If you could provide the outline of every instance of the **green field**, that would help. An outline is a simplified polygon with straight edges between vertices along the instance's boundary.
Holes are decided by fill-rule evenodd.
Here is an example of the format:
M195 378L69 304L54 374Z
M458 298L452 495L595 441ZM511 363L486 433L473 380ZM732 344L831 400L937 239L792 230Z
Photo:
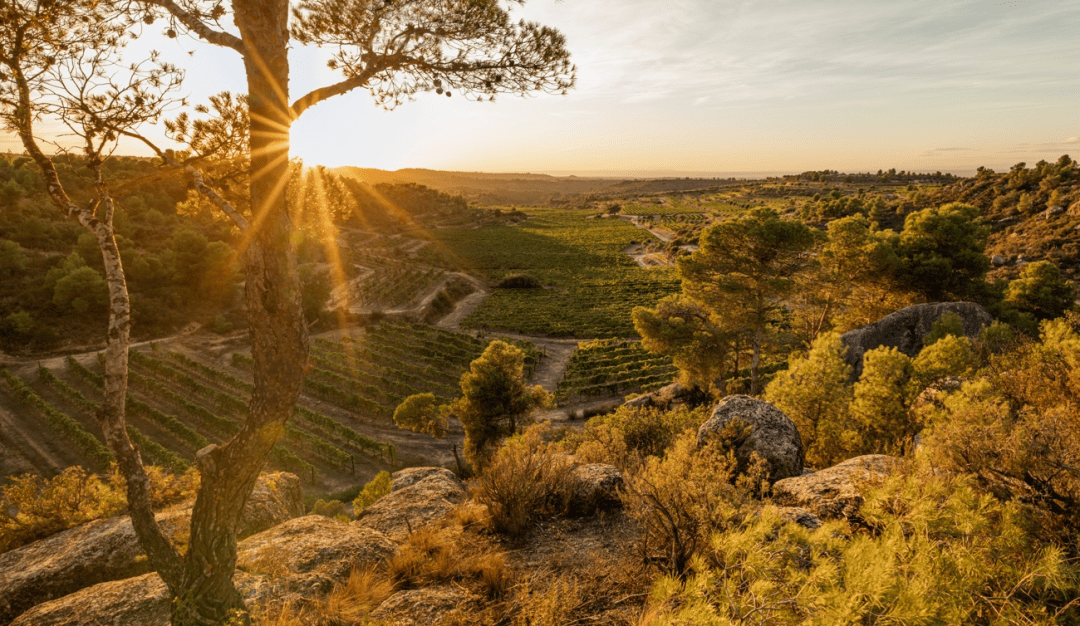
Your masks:
M529 208L531 218L516 226L489 226L471 229L443 229L426 233L434 241L422 253L426 261L434 265L476 273L495 283L509 274L524 273L534 276L542 282L544 288L519 290L497 289L464 323L466 327L514 331L530 334L587 338L636 337L630 316L633 306L651 306L662 297L679 291L679 282L675 269L668 267L643 269L621 251L633 241L652 240L652 235L620 219L585 219L589 214L579 211Z

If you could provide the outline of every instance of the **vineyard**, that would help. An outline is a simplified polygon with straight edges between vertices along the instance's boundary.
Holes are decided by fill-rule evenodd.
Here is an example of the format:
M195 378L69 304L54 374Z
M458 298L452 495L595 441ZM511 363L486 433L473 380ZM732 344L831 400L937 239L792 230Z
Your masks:
M559 383L556 393L556 400L561 404L597 396L603 396L653 390L671 382L677 371L669 358L648 352L637 341L597 340L580 344L571 357L564 379Z
M357 261L366 268L366 274L357 281L350 294L352 303L364 309L382 309L402 307L412 304L421 295L427 292L445 277L445 270L416 264L397 258L373 254L358 255Z
M311 365L300 400L280 442L271 450L271 466L298 474L317 491L333 490L366 480L357 471L360 466L364 475L399 465L398 445L389 439L406 442L421 437L396 429L391 420L394 408L408 395L429 391L448 401L460 394L456 383L471 361L480 355L489 341L422 325L387 323L350 337L312 340ZM219 366L152 344L151 350L131 350L127 404L129 436L147 462L180 472L189 467L196 451L212 443L220 443L236 433L245 419L252 388L249 355L232 353L231 364ZM101 359L80 360L68 356L58 370L39 366L35 375L20 375L0 368L0 386L20 404L20 413L38 416L51 439L65 442L71 454L67 460L101 471L113 460L95 420L104 383ZM526 353L530 370L544 356L529 342L516 342Z
M590 338L635 337L630 312L634 306L651 306L662 297L679 291L679 282L673 268L643 269L621 251L628 245L648 234L621 219L589 219L580 211L529 209L531 218L516 226L487 226L476 229L444 229L428 233L438 243L421 251L421 256L433 265L480 274L494 284L509 274L525 273L535 277L545 286L541 289L497 289L462 323L469 328L508 330L528 334Z

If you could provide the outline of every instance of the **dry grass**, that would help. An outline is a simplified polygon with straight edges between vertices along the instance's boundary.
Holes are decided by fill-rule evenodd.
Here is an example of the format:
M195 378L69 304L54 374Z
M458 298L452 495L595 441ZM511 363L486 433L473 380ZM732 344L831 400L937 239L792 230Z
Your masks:
M428 527L412 533L396 554L387 562L386 576L400 586L406 588L415 588L452 582L474 586L486 597L494 599L504 596L513 585L505 554L489 542L478 536L465 533L456 533L451 529Z
M475 498L478 503L485 505L490 513L490 529L512 538L518 538L524 535L532 522L540 516L564 512L570 493L570 478L573 465L569 456L558 452L543 441L543 426L532 427L515 440L511 440L497 452L476 482Z

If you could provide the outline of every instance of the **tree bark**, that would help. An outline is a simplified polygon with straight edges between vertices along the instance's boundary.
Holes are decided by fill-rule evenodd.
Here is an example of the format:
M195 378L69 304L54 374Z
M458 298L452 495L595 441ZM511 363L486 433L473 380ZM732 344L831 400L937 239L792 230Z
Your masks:
M236 561L236 532L241 511L267 458L298 398L307 367L308 337L302 311L292 225L285 194L288 177L289 129L292 119L288 102L288 0L234 0L234 17L243 39L251 124L250 143L250 174L251 222L241 244L246 266L245 295L254 363L254 387L247 420L235 437L221 446L210 446L197 454L202 480L192 515L191 538L181 588L173 607L172 623L177 626L221 624L238 616L246 622L243 603L232 582Z
M52 161L39 147L33 131L33 112L29 85L20 67L13 68L19 104L14 116L18 134L27 153L39 168L48 196L55 206L94 235L103 259L109 299L109 315L106 339L103 402L97 416L106 444L116 458L118 467L126 482L126 495L133 527L150 563L172 591L180 581L181 559L171 542L158 526L151 504L149 480L138 452L129 439L125 424L125 416L128 375L128 353L130 341L130 301L124 272L112 225L111 200L100 170L100 162L91 163L96 174L95 189L99 202L105 202L109 207L106 221L98 220L93 210L79 206L66 193Z
M753 350L751 366L751 396L756 396L758 392L758 369L760 361L760 354L763 341L763 336L764 326L762 322L757 325L753 346Z

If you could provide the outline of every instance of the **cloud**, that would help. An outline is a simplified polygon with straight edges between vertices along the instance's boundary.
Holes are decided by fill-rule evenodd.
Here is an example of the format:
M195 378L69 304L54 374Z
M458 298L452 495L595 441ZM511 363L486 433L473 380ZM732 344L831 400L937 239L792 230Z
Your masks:
M941 156L949 153L973 151L973 148L961 147L945 147L943 148L937 148L926 150L918 155L920 157L926 157Z

